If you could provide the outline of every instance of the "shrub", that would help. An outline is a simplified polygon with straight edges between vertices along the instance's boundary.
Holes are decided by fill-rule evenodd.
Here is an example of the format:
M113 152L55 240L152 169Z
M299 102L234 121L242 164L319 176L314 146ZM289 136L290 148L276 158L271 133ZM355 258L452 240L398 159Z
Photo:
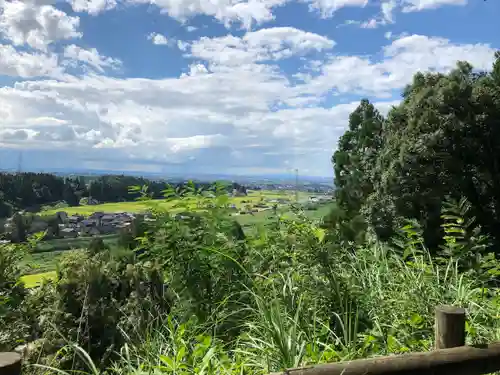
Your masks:
M93 255L82 253L73 254L62 261L58 274L58 280L54 287L55 303L44 311L45 318L42 329L46 344L44 348L45 354L54 354L68 343L74 343L84 348L93 359L98 360L100 367L105 367L127 340L137 339L149 324L157 318L169 312L170 306L163 280L163 272L154 262L136 263L130 254L117 257L105 252ZM84 364L69 355L57 356L60 368L81 368Z

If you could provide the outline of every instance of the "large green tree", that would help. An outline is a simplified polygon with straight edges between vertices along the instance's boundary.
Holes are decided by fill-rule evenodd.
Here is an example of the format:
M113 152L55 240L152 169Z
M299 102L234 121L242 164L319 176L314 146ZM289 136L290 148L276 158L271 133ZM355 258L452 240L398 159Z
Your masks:
M383 117L368 100L364 99L349 117L349 128L339 140L337 149L332 158L335 174L335 195L338 208L329 215L328 222L333 224L342 222L342 231L349 239L353 239L355 232L360 230L361 218L359 214L360 210L367 198L373 191L373 181L375 177L373 173L373 167L382 143Z
M378 154L373 174L377 176L373 192L368 199L364 209L370 223L377 229L379 234L389 234L394 228L394 224L400 217L417 219L423 227L425 241L432 249L439 244L441 216L441 209L445 200L451 198L458 200L465 196L472 205L471 214L475 216L479 224L500 243L500 54L497 52L492 71L488 73L477 73L467 62L459 62L454 70L448 74L430 73L416 73L412 83L405 89L402 103L389 113L384 129L383 145Z

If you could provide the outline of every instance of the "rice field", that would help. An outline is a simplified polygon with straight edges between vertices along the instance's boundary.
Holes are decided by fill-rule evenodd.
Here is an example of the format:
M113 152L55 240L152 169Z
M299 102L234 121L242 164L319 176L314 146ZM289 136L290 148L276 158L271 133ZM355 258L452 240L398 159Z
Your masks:
M32 288L41 284L43 280L48 280L55 279L56 275L56 271L49 271L47 272L42 273L27 275L25 275L20 278L27 288Z
M64 211L69 215L78 214L87 216L95 212L106 212L110 213L117 212L129 212L134 213L143 212L149 209L153 203L160 208L176 211L177 210L196 209L196 200L187 198L183 200L166 200L160 199L145 201L119 202L94 205L61 208L49 210L42 212L43 215L52 215L60 211ZM235 205L238 208L243 208L245 205L258 203L261 199L277 199L279 198L288 199L292 202L295 198L295 193L291 191L278 191L263 190L259 191L250 191L247 196L237 197L231 197L228 202ZM306 199L310 194L303 192L299 192L299 199Z

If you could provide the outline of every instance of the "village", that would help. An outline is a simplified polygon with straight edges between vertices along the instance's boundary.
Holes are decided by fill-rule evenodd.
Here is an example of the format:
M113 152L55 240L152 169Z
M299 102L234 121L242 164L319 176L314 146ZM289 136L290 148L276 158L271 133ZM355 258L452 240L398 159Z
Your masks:
M139 218L147 221L152 220L150 213L146 212L141 214L124 211L120 212L111 212L97 211L88 215L76 214L69 215L61 210L52 215L47 215L32 213L20 212L5 220L2 230L5 237L13 239L23 237L19 232L19 225L22 221L23 230L27 235L45 231L45 239L88 237L117 234L123 230L127 231L134 221ZM231 216L253 215L259 212L276 209L290 203L291 199L287 197L279 198L265 198L257 202L249 200L242 200L240 205L232 204L228 206ZM305 206L320 203L329 197L311 196L300 203Z
M31 214L17 214L10 218L6 219L3 229L5 234L13 238L19 237L18 228L15 224L17 220L22 220L26 233L31 234L39 232L46 232L48 238L67 238L86 237L118 233L121 229L125 229L131 225L138 215L127 212L108 213L102 212L95 212L86 217L82 215L73 215L69 216L66 212L61 211L50 217ZM147 221L149 215L143 215Z

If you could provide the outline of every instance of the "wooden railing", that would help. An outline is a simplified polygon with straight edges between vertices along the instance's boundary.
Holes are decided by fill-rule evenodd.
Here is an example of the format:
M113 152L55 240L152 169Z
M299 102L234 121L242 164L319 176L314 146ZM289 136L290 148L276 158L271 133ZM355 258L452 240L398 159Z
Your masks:
M5 353L0 353L0 375L20 375L21 371L21 355L17 353L13 352L9 352Z
M448 306L440 306L436 308L435 324L435 340L436 350L422 353L414 353L326 364L294 369L288 369L281 373L275 373L272 375L439 375L480 375L489 374L500 370L500 343L478 346L465 346L465 309Z
M436 321L435 334L436 350L422 353L415 353L325 364L295 369L290 369L272 375L424 375L482 375L500 371L500 343L478 346L465 346L465 309L447 306L438 306L436 310ZM10 352L8 353L0 353L0 375L21 375L21 354Z

